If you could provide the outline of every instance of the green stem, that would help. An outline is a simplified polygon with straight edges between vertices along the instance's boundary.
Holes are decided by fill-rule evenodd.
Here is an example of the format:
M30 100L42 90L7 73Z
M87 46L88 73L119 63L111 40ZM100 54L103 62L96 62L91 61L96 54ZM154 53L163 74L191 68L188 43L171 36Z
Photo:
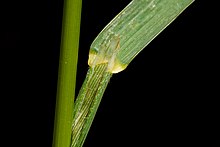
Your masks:
M59 71L58 82L57 95L56 108L55 117L54 130L53 143L53 147L70 147L71 141L71 128L73 116L73 110L75 90L76 72L77 66L78 50L79 40L80 26L81 8L82 0L64 0L63 17L62 32L61 41L60 56Z
M84 144L85 139L93 120L104 92L110 79L112 74L111 73L107 71L108 64L104 63L96 66L94 68L90 67L85 80L77 98L74 110L74 116L72 128L72 143L71 147L80 147Z

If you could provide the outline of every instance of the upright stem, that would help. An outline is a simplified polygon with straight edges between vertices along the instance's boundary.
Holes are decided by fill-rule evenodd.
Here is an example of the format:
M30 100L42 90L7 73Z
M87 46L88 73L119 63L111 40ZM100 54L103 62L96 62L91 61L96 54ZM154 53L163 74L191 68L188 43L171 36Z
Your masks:
M73 116L73 110L75 91L76 72L77 68L78 50L79 39L80 29L80 24L81 10L82 0L64 0L63 17L62 30L61 43L60 54L59 73L58 80L57 95L56 108L55 117L54 130L53 143L53 147L70 147L71 139L71 127Z

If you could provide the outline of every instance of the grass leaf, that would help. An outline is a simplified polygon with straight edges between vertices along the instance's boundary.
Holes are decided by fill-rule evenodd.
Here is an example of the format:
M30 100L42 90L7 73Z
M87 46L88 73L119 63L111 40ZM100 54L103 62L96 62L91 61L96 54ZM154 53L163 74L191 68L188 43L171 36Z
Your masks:
M74 115L72 127L72 143L71 147L82 147L84 141L94 118L96 112L100 103L101 99L109 81L113 73L117 73L125 69L127 66L140 51L148 44L167 26L188 6L194 1L192 0L133 0L130 4L111 21L97 37L92 44L90 50L88 63L90 67L83 85L76 100L74 111Z
M112 57L109 52L114 52L115 59L113 61L114 67L110 69L112 73L116 73L124 70L127 66L140 51L147 45L164 29L189 5L194 1L192 0L133 0L130 4L111 21L103 30L97 37L93 42L90 49L90 54L89 65L93 67L97 64L99 64L106 61L109 56ZM118 39L119 43L117 51L111 51L111 46ZM102 61L99 59L105 51L105 57Z

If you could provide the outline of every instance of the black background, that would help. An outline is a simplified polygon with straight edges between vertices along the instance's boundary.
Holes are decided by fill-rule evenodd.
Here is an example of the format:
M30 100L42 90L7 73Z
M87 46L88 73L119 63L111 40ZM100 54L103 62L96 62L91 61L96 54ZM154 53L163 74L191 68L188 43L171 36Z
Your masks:
M219 76L218 67L219 56L218 51L219 45L215 38L218 38L216 19L215 4L211 4L206 1L196 1L138 55L125 71L113 76L106 91L87 139L84 146L96 147L143 146L203 146L216 147L220 145L219 134L219 102ZM25 146L50 147L52 143L53 126L59 53L63 0L39 0L37 1L9 1L1 6L5 8L2 13L1 22L1 54L2 64L1 68L2 78L1 112L2 132L1 139L7 143L0 146ZM93 0L83 0L78 70L77 75L77 93L83 81L88 68L87 63L89 45L106 24L129 3L129 0L113 0L109 1Z

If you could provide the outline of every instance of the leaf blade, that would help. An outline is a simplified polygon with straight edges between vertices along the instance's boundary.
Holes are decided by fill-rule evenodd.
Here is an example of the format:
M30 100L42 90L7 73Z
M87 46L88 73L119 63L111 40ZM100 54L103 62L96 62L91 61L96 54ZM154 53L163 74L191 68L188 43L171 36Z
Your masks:
M115 17L100 33L96 38L91 45L90 50L90 54L89 65L94 66L90 63L98 57L100 59L100 52L102 52L108 48L114 40L115 36L120 39L120 47L115 54L117 54L114 63L116 68L112 68L112 73L117 73L125 69L127 66L137 55L142 50L163 30L181 14L181 12L185 10L194 0L137 0L133 0L130 4ZM107 52L105 56L109 56ZM110 61L110 59L105 59L105 61L108 60Z

